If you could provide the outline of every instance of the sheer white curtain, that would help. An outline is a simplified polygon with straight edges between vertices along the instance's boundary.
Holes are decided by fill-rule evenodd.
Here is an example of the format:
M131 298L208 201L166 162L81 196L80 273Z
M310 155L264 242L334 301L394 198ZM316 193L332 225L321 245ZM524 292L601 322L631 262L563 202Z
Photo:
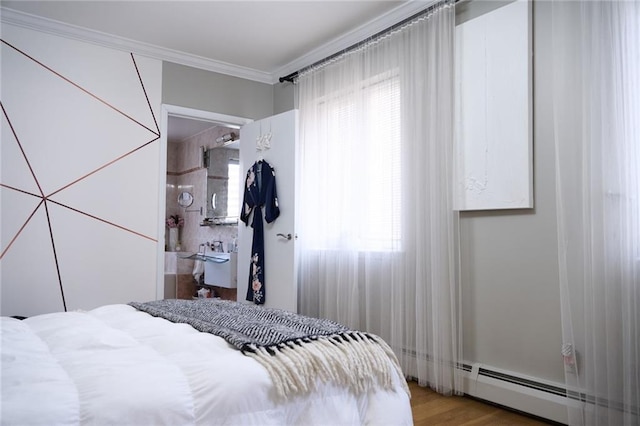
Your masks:
M571 425L638 425L640 404L640 3L632 1L601 2L597 1L573 2L560 1L553 4L554 76L554 104L560 273L563 337L565 344L565 369L569 395L569 419Z
M462 356L457 279L457 249L458 215L453 209L453 59L455 14L453 3L443 3L428 14L300 76L297 83L300 117L300 223L299 310L305 314L333 319L352 327L378 334L392 346L407 374L445 394L461 392L461 378L454 366Z

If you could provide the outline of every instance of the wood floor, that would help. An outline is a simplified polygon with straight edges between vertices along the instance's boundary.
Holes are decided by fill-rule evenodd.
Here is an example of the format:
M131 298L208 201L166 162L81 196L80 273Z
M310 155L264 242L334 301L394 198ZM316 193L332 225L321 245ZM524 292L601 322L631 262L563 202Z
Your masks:
M445 397L427 388L419 387L416 382L412 381L408 383L412 394L411 401L414 422L415 426L426 425L502 425L515 425L540 426L550 424L526 416L466 397Z

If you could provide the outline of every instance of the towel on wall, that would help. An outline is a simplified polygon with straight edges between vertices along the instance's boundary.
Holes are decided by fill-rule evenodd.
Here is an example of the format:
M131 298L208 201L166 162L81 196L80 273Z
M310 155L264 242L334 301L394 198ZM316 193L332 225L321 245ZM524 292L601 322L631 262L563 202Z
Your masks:
M201 283L201 279L204 280L203 276L204 272L204 262L201 260L197 260L197 258L194 262L194 268L192 274L197 284Z

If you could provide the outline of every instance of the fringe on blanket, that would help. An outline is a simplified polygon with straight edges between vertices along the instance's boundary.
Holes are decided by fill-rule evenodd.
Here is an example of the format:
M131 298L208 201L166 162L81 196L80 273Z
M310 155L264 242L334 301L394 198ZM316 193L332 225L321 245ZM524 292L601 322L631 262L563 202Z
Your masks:
M410 392L396 356L385 341L367 333L355 331L350 331L345 333L294 340L271 346L246 345L242 352L253 358L266 368L273 381L278 396L283 399L288 395L313 392L317 378L326 383L332 382L347 387L358 395L376 387L390 389L394 388L393 373L394 369L404 390L410 397Z
M197 330L220 336L244 354L253 358L267 370L273 382L277 397L284 398L314 391L317 382L332 383L346 387L356 394L361 394L375 388L392 389L401 385L410 397L409 389L395 354L383 339L374 334L353 330L329 320L307 317L290 312L227 301L205 299L198 301L167 299L143 303L131 302L130 305L140 310L173 322L189 324Z

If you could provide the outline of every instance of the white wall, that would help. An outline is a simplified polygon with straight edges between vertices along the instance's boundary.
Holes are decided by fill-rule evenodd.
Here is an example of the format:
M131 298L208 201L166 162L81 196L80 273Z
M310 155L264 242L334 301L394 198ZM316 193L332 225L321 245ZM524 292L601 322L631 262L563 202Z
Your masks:
M562 360L560 355L561 337L560 298L558 277L554 161L551 91L552 84L551 75L552 55L550 33L551 18L549 2L534 2L534 191L535 209L500 212L461 212L463 325L463 348L465 361L480 363L543 379L563 383L564 379ZM490 2L479 2L484 8Z
M162 65L160 61L9 25L2 24L2 37L10 45L2 44L2 92L1 195L2 234L1 239L1 315L29 315L64 310L63 293L67 310L86 309L110 303L124 303L134 300L149 300L155 298L158 233L158 184L160 149L158 122L160 115Z
M274 86L134 55L140 74L139 78L129 53L54 36L2 23L2 38L25 54L2 44L2 102L45 195L96 170L143 144L147 145L52 196L46 205L38 205L42 197L14 138L7 120L3 116L1 181L2 223L0 271L1 281L0 315L28 315L63 310L63 292L67 309L89 309L99 305L155 298L158 244L164 244L158 221L160 183L158 177L167 152L157 137L161 102L234 116L258 119L272 115L274 106ZM140 83L140 78L144 84L148 101ZM54 200L69 207L60 207ZM26 54L41 63L28 59Z
M287 82L274 84L274 100L273 115L277 114L294 109L295 107L294 101L295 97L295 87L293 83Z
M268 84L248 80L171 63L163 62L162 103L180 106L222 114L245 118L258 119L273 115L273 86Z

